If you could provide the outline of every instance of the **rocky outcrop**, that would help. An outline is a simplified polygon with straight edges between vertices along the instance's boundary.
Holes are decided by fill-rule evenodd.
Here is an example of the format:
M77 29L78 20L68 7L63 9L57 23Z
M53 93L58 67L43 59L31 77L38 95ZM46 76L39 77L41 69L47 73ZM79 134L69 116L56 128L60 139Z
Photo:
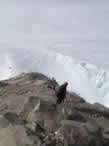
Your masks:
M75 109L79 111L81 111L85 113L89 114L93 116L94 115L97 117L101 117L102 116L108 118L109 118L109 109L97 103L96 104L82 103L84 104L78 103L80 104L75 105Z
M57 134L57 138L59 134L60 135L64 138L62 138L64 144L65 143L67 145L84 146L84 145L87 146L92 146L90 145L97 146L102 146L103 144L103 140L102 131L101 129L95 121L89 121L85 123L84 123L73 121L64 120L64 121L60 122L62 123L62 127L58 130Z
M59 86L55 79L51 79L42 74L38 73L28 73L26 74L24 73L16 77L2 82L0 89L0 146L48 146L105 146L109 146L109 109L97 103L93 104L87 103L83 98L76 94L67 92L67 96L65 102L59 105L56 105L56 101L57 99L55 93L55 89Z

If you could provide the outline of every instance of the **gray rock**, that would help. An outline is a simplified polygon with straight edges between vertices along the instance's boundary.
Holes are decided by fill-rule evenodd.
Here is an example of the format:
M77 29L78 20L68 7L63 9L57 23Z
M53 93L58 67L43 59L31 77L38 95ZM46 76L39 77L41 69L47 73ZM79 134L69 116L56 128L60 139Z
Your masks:
M7 112L5 115L4 113L4 117L13 125L24 125L25 123L23 119L16 114L14 113Z
M105 106L99 105L101 104L96 104L82 103L83 104L80 103L76 105L75 104L75 109L79 111L81 111L88 114L93 115L97 114L99 116L103 116L107 118L109 118L109 109L104 107Z
M3 115L0 115L0 128L7 128L5 127L9 126L10 123L9 122Z
M63 122L62 120L62 127L58 130L57 135L57 137L61 135L63 137L63 141L65 141L62 143L67 143L67 145L71 145L72 144L76 146L78 145L79 146L84 146L82 145L88 146L92 145L93 146L102 146L103 144L102 132L99 126L93 122L82 123L80 122L69 121L64 120Z
M51 80L47 77L39 73L25 73L13 79L8 80L5 82L9 85L2 88L0 88L0 104L3 108L0 108L0 112L3 113L3 116L0 116L0 146L8 146L6 145L13 146L109 146L109 133L107 128L109 128L109 109L97 103L95 104L90 104L83 100L79 95L72 93L67 92L67 97L64 103L57 105L55 104L57 99L55 94L55 90L58 84L55 80ZM4 103L6 104L8 108L4 108Z

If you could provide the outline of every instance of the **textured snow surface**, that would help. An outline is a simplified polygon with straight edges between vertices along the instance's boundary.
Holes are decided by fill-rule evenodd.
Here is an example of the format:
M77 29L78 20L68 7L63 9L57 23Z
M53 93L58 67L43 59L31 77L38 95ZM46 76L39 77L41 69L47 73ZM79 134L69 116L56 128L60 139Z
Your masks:
M55 77L56 79L60 84L64 82L64 81L68 81L69 83L68 89L72 92L75 92L85 98L87 101L92 103L97 102L101 103L107 106L109 106L109 73L102 69L92 64L87 63L83 61L80 61L68 56L65 56L62 54L52 50L52 51L45 49L40 50L34 49L31 54L31 50L29 51L27 56L27 50L25 50L21 55L25 57L20 58L21 54L19 54L18 60L15 61L16 56L12 54L7 56L7 62L5 65L5 70L1 72L5 74L1 74L1 79L8 78L9 78L19 73L24 72L28 72L35 71L43 73L49 76L50 77ZM8 66L9 68L10 69L6 69Z

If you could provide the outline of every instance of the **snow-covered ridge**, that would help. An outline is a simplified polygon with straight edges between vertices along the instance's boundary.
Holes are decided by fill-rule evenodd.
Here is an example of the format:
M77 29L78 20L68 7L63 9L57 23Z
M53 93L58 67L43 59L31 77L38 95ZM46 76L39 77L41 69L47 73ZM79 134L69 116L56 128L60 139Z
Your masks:
M68 81L69 83L68 89L72 92L75 92L85 98L87 101L92 103L97 102L101 103L107 106L109 106L109 73L102 69L103 68L98 68L98 67L92 64L87 63L82 61L80 61L68 56L66 56L58 52L53 51L45 49L39 50L34 49L36 50L32 51L29 51L27 54L25 49L24 54L22 52L22 56L17 56L18 59L20 59L16 61L16 56L15 58L11 57L16 55L14 54L8 56L8 62L6 66L8 66L9 62L12 69L11 71L12 73L12 77L14 74L14 70L15 68L15 73L28 72L34 71L44 73L44 74L49 76L50 77L55 77L56 79L60 84L64 82L64 81ZM9 74L9 76L10 78L10 73L8 73L8 71L7 69L5 73ZM25 54L27 55L28 53L28 56L25 56ZM22 57L23 55L24 57L24 58Z
M69 90L77 93L84 97L87 101L92 103L97 102L101 103L107 106L109 106L109 73L107 72L102 68L100 68L92 64L87 63L79 61L68 56L65 56L59 53L54 53L56 52L49 51L49 53L44 56L46 57L41 60L42 68L40 65L41 72L42 72L50 76L56 77L56 78L60 84L66 80L69 82ZM43 65L45 66L43 69Z
M45 51L45 55L43 52L42 58L40 53L40 58L38 66L39 71L52 77L52 76L56 78L60 84L66 80L69 82L69 90L77 93L84 97L84 98L90 102L98 102L106 104L108 104L108 100L105 101L105 97L107 100L108 92L108 81L109 77L108 76L108 72L106 72L101 68L99 68L96 66L95 65L84 62L79 61L68 56L65 56L59 53L51 51L49 51L49 53Z

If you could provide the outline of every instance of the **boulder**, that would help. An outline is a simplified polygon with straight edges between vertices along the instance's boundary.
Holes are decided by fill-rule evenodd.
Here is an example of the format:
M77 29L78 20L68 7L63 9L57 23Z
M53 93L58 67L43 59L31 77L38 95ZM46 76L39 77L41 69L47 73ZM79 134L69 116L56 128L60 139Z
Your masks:
M60 115L61 117L61 112L58 112L57 109L56 104L52 103L54 102L44 100L38 97L33 96L29 97L27 101L24 105L24 109L22 111L19 116L22 117L23 120L30 123L36 122L39 123L43 121L44 123L45 130L46 128L48 132L49 130L52 131L52 130L57 128L57 123L58 125L57 119L58 121L60 116L60 120L61 119Z
M101 105L96 103L97 104L83 103L82 104L80 103L76 105L75 104L74 108L79 111L83 112L90 115L95 115L95 113L97 117L103 116L107 118L109 118L109 109Z
M58 140L59 137L61 137L60 140L62 140L63 143L67 145L82 146L103 146L103 142L102 131L101 129L95 121L91 121L84 123L72 121L67 120L63 120L61 123L62 125L60 129L56 132L56 136Z
M109 146L109 128L108 128L104 130L103 135L104 141L104 145L102 146Z
M1 115L0 116L0 146L19 146L21 145L17 145L16 140L15 134L15 130L13 126Z

